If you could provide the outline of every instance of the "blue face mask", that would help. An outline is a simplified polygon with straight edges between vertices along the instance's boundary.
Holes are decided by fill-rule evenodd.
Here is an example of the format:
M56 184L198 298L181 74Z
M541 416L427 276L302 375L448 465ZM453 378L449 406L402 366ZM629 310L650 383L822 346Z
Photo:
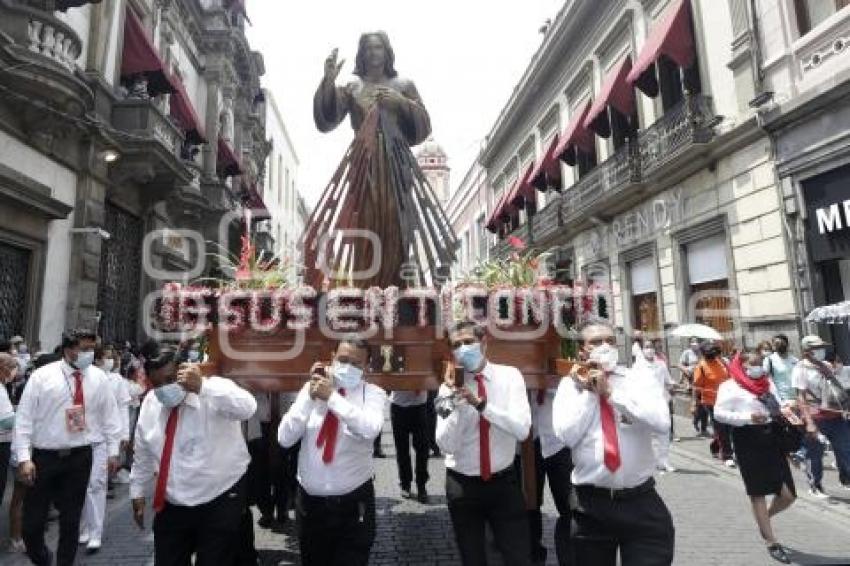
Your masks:
M362 380L363 374L363 370L351 364L347 363L334 362L332 369L333 375L338 386L349 390L359 385Z
M457 363L463 366L466 371L473 372L481 368L484 357L482 353L480 343L475 343L471 344L463 344L453 351L454 358Z
M86 369L91 366L94 361L94 351L82 351L78 353L74 366L81 371Z
M189 350L188 355L188 361L192 363L196 363L199 360L200 356L200 352L197 350Z
M155 388L154 391L156 397L165 408L174 408L181 404L186 397L187 393L182 386L176 383L171 383Z

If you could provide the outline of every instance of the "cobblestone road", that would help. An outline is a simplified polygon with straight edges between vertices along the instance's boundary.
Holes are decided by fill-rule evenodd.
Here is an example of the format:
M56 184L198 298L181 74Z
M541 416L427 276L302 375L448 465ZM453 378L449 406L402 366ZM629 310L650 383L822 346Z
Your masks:
M658 478L659 489L671 509L676 526L676 564L680 566L746 566L771 564L757 533L738 473L708 458L707 440L691 438L690 424L677 417L677 425L685 438L673 447L673 462L680 471ZM377 565L459 564L445 505L442 461L430 460L432 502L426 506L399 498L395 461L390 458L377 462L378 534L371 563ZM835 497L832 503L816 501L807 495L802 475L796 473L800 498L795 506L777 519L775 527L781 540L794 551L795 564L850 564L850 492L839 488L835 472L827 472L826 487ZM116 565L139 566L152 564L152 535L149 529L141 534L131 521L125 486L121 486L116 499L109 502L108 521L103 550L94 556L79 555L78 564L94 566ZM297 545L290 527L280 534L257 528L257 543L264 565L298 565ZM555 515L554 507L547 492L545 506L545 542L551 549ZM15 566L29 564L24 557L0 552L0 565ZM7 502L0 517L0 534L8 533ZM387 422L383 439L385 451L392 457L392 445ZM549 564L555 564L554 551L550 550ZM51 539L56 529L51 526Z

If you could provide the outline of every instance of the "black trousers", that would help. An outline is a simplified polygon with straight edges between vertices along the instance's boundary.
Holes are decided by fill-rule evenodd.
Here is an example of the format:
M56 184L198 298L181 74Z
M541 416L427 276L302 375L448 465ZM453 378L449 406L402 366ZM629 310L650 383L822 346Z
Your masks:
M653 481L649 480L646 489L639 493L623 498L612 498L608 492L580 486L576 488L577 507L573 510L572 541L575 552L575 565L616 566L618 549L622 566L670 566L674 557L674 529L671 516L665 504L655 490Z
M7 476L11 453L11 442L0 443L0 507L2 504L7 480Z
M262 436L247 443L248 450L251 458L247 472L248 496L248 506L256 506L263 517L272 517L274 512L274 502L272 496L272 484L271 480L273 476L272 463L270 452L277 449L277 444L271 446L269 437L270 427L269 423L261 423Z
M437 416L434 402L437 395L437 391L429 391L426 404L427 423L426 428L426 436L428 443L429 449L435 453L440 452L436 442L436 430Z
M427 420L427 412L425 404L407 407L403 407L391 404L391 420L394 443L396 451L396 458L399 471L400 485L402 489L410 489L413 478L413 471L411 467L410 448L410 440L412 436L415 458L415 473L416 485L421 488L425 486L429 478L428 468L429 448L426 436Z
M277 461L272 463L272 498L278 522L284 522L288 521L288 509L293 508L297 486L297 465L300 441L291 447L285 448L278 446Z
M530 558L533 562L544 561L548 550L543 544L543 518L541 509L543 504L543 496L545 484L545 472L540 443L539 439L535 439L534 443L535 463L535 479L536 491L535 508L525 511L529 525L530 547ZM522 459L519 454L515 457L514 468L518 478L523 478Z
M349 493L338 497L317 497L309 495L299 485L296 497L296 510L301 558L303 566L367 566L376 531L375 492L373 484L371 480Z
M530 566L530 546L529 525L519 479L512 466L494 475L486 483L478 476L466 476L447 469L446 492L448 507L463 566L486 566L485 525L490 526L504 563L513 566Z
M555 548L559 566L568 566L579 563L574 561L572 553L571 535L570 531L571 517L570 501L572 489L571 476L573 465L569 448L565 448L557 453L543 460L543 465L549 484L551 494L559 515L555 527Z
M74 562L78 544L80 518L85 499L92 463L92 451L90 445L65 451L32 449L32 461L36 469L36 477L34 485L27 490L23 504L22 531L28 557L37 566L49 565L49 553L44 541L45 527L50 506L52 502L59 512L59 538L56 556L56 566L71 566Z
M163 510L155 515L153 525L156 566L190 566L192 555L195 555L195 566L231 566L235 564L244 550L245 523L247 507L246 481L244 477L229 489L208 503L192 507L174 505L167 502Z
M712 423L713 435L713 439L710 445L710 450L713 456L720 458L722 460L727 460L732 458L733 453L730 427L723 423L716 421L714 417L714 407L706 405L705 407Z

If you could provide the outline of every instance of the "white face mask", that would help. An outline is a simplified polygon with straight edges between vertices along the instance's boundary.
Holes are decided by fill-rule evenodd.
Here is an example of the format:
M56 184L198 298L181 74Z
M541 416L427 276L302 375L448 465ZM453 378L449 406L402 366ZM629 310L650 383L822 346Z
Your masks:
M765 372L763 367L757 366L750 366L745 370L748 376L753 379L760 379L765 376Z
M76 361L74 364L75 367L80 370L84 370L91 366L94 361L94 351L82 351L78 353Z
M643 354L646 359L650 361L654 360L655 356L656 353L654 348L648 347L643 349Z
M812 354L815 360L823 362L826 358L826 350L822 348L812 350Z
M349 363L343 363L335 361L332 367L332 372L335 380L338 386L350 390L357 386L361 382L363 375L363 370Z
M104 372L109 373L114 369L114 360L110 358L108 358L103 361L103 364L101 368Z
M612 372L617 366L619 362L619 351L615 346L605 343L595 347L589 355L589 360L597 363L605 372Z

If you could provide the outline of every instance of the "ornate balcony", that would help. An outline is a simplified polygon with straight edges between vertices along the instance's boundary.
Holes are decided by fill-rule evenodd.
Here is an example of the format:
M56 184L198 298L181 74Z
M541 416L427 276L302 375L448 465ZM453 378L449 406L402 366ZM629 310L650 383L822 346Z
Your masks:
M714 136L713 128L716 121L710 98L702 95L688 96L677 106L669 111L651 126L638 134L638 148L643 179L659 179L665 176L666 172L671 166L676 167L682 162L683 154L693 150L696 146L710 142Z
M130 178L137 183L162 187L165 192L179 186L196 184L197 168L192 162L183 160L184 140L183 134L157 106L152 99L136 98L129 98L115 102L112 112L112 126L128 135L119 139L122 158L113 169L117 177Z
M531 229L531 241L536 248L542 249L548 247L548 243L552 241L558 234L563 225L562 218L562 195L551 191L549 198L550 200L545 207L534 215L530 221Z
M0 83L19 93L23 107L31 107L30 101L43 102L64 112L82 116L93 104L93 93L77 73L77 60L82 51L82 42L73 29L56 17L42 2L19 0L0 0ZM33 111L20 116L33 131L56 128L55 117L41 111Z

